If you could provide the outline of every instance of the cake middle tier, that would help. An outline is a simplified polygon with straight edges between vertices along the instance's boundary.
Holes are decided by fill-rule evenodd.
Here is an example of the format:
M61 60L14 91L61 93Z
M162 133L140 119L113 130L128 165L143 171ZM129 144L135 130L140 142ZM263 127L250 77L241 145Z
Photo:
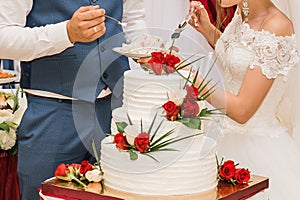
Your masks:
M131 70L125 72L124 79L123 107L130 116L138 117L139 118L143 116L145 118L149 113L151 117L157 110L157 109L161 108L163 104L167 102L170 96L177 98L180 98L180 94L182 93L184 85L186 80L176 73L165 75L157 75L149 74L149 72L142 70Z

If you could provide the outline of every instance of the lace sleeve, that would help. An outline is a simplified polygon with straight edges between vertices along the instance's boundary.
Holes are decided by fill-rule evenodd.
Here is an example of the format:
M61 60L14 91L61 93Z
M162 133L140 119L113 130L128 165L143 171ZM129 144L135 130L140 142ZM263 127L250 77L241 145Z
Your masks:
M275 78L280 74L284 76L284 80L287 80L288 75L291 70L299 60L298 53L296 47L296 39L295 35L282 37L283 36L277 36L266 31L262 31L260 32L256 32L255 37L251 46L253 51L255 52L254 60L250 66L251 70L256 66L261 66L262 72L268 79Z

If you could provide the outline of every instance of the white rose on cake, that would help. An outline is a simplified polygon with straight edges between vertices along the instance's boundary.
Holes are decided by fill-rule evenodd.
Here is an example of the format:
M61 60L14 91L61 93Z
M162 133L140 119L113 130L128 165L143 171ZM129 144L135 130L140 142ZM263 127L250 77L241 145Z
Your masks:
M140 134L138 125L128 125L124 130L124 132L126 136L127 141L130 145L134 145L134 141L136 137Z
M88 181L93 182L99 182L101 181L103 177L101 171L98 169L94 169L90 171L87 171L85 175L86 179L88 179Z

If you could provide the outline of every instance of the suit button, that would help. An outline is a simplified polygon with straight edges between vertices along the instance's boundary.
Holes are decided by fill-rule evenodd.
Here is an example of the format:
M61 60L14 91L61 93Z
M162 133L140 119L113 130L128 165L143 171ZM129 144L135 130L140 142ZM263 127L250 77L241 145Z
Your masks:
M107 79L108 78L108 74L107 73L103 73L103 78Z
M98 0L92 0L93 4L94 3Z
M100 49L101 52L104 52L106 50L104 46L101 46Z

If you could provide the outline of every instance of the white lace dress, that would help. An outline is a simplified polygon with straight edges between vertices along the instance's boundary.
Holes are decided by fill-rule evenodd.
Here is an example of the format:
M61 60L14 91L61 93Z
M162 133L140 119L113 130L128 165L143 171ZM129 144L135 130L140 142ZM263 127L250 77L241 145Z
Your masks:
M250 28L248 24L243 22L240 15L236 14L232 21L227 28L218 41L215 49L224 71L225 79L225 89L237 95L247 68L255 66L260 66L264 75L268 78L275 78L273 85L260 107L252 118L244 125L239 124L226 117L226 120L221 120L222 134L218 144L218 158L224 156L225 159L232 159L241 164L238 166L249 168L252 174L266 176L270 178L270 188L268 192L271 200L300 200L300 194L297 186L300 179L300 148L296 146L289 134L286 127L282 125L276 117L277 108L284 95L287 86L288 74L298 60L295 36L280 37L265 31L255 31Z

